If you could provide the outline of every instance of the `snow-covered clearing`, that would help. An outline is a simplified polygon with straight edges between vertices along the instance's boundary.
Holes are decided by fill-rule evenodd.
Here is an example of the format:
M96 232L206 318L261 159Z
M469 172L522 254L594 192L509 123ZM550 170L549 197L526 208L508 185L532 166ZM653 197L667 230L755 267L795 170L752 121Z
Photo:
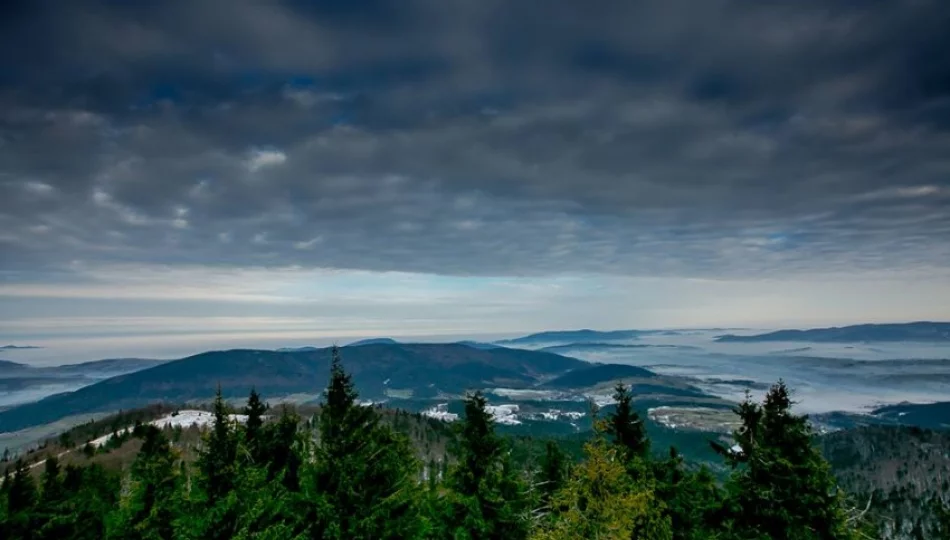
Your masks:
M187 428L193 426L203 428L214 424L214 414L208 411L196 410L182 410L151 421L149 424L163 429L167 427L173 428L178 427ZM115 433L111 433L88 442L95 447L99 447L106 443ZM247 416L239 414L232 414L228 416L232 422L243 423L247 421ZM131 426L119 431L119 433L124 433L132 429Z
M428 417L447 422L457 421L460 418L458 414L448 412L448 403L443 403L435 406L422 412L421 415Z

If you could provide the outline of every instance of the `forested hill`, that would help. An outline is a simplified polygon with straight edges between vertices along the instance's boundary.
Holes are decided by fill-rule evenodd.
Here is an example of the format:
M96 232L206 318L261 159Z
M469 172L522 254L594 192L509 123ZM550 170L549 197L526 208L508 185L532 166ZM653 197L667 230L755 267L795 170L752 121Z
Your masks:
M855 495L856 499L867 502L868 516L879 524L881 538L935 538L937 507L950 500L950 431L932 430L903 426L869 426L830 433L819 438L820 448L828 460L842 488Z
M492 415L480 393L469 395L446 462L436 467L419 461L408 439L383 420L378 409L360 405L353 383L336 353L321 409L312 419L300 419L287 409L268 411L256 393L252 393L240 417L232 417L221 395L215 401L212 420L194 460L184 460L180 436L150 424L137 424L131 432L140 449L129 467L117 476L100 466L62 467L56 458L45 460L38 483L22 461L0 486L0 528L9 539L137 538L407 539L500 538L516 540L623 539L874 538L858 507L840 497L826 462L812 445L812 434L805 418L792 415L788 390L780 383L771 389L763 404L747 401L738 408L742 423L733 449L719 448L722 460L734 473L721 485L706 470L687 466L675 450L665 458L652 457L650 442L626 388L617 388L615 409L600 420L579 461L572 464L553 440L533 465L517 466L507 442L495 433Z
M936 342L950 342L950 322L914 322L912 323L880 324L864 324L840 327L820 328L805 330L785 330L753 335L740 335L728 334L717 337L716 342L759 342L782 341L831 342L901 342L905 341Z
M326 385L329 375L330 348L294 351L238 350L207 352L133 373L111 378L69 393L60 394L0 412L0 432L13 431L50 422L71 415L136 408L158 401L181 403L196 399L210 399L217 384L226 397L244 396L253 386L266 395L280 396L309 391ZM359 378L361 391L367 398L378 399L389 389L398 389L419 396L434 396L442 392L461 394L468 389L495 386L522 388L532 386L543 380L589 365L585 362L551 353L498 347L485 349L458 344L415 344L374 343L344 347L347 369Z

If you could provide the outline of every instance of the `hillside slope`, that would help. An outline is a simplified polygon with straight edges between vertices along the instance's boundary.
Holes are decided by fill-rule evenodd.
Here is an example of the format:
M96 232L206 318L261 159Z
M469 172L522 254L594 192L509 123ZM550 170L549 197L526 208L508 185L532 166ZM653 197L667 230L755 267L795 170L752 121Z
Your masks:
M13 431L50 422L69 415L133 408L156 402L183 402L211 397L219 384L225 396L242 397L253 387L268 396L280 396L298 393L318 393L327 385L330 356L329 348L311 351L283 352L260 350L237 350L206 352L141 371L111 378L73 392L56 395L0 412L0 432ZM543 380L589 364L582 361L549 353L504 348L479 349L457 344L371 344L342 348L343 363L359 383L361 394L368 399L379 399L390 389L398 389L418 395L435 395L440 392L457 393L490 385L519 388L533 385Z
M618 364L601 364L572 371L545 383L544 386L550 388L577 388L588 387L615 380L653 378L657 376L654 372L640 367Z
M880 526L882 538L916 538L914 530L922 531L926 538L932 526L932 501L936 498L947 499L950 495L950 432L901 426L869 426L830 433L819 438L819 446L843 489L852 494L862 507L870 502L870 512Z

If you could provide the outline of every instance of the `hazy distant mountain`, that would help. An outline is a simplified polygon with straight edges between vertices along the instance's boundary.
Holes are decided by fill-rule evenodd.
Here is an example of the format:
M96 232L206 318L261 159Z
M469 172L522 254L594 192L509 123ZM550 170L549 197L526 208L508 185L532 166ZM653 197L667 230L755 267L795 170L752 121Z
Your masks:
M348 344L347 347L357 346L372 345L385 344L392 345L400 343L391 338L370 338L356 341Z
M33 368L48 373L82 375L92 377L102 374L119 374L132 372L150 368L168 361L163 360L136 358L116 358L50 367Z
M634 366L618 364L602 364L572 371L545 383L544 387L555 388L580 388L593 386L601 383L615 380L641 378L654 378L658 376L650 370Z
M686 345L658 344L629 344L607 343L591 342L589 343L573 343L549 346L538 349L539 350L561 354L566 354L572 352L591 352L605 350L644 349L656 348L679 349L698 349L698 347Z
M180 402L210 398L219 384L226 397L245 397L252 386L267 397L301 393L319 394L327 384L330 359L328 348L314 351L282 352L263 350L238 350L207 352L140 371L107 379L73 392L51 396L37 402L22 405L0 412L0 433L47 423L69 415L134 408L158 401ZM342 347L343 365L351 372L364 399L379 399L392 389L418 396L435 396L440 393L462 394L466 389L492 387L527 388L568 371L588 366L586 362L549 353L508 348L480 349L458 344L370 344Z
M21 371L30 368L23 364L11 361L5 360L0 360L0 377L8 373L13 372Z
M479 349L491 349L498 348L501 346L493 343L478 342L476 341L466 340L457 342L459 344Z
M8 345L0 346L0 350L20 350L35 349L39 349L42 347L28 345L24 346L19 346L10 344Z
M276 352L310 352L315 351L320 349L312 346L304 346L302 347L284 347L276 349Z
M595 342L637 339L646 332L634 330L598 331L587 329L579 330L557 331L548 331L532 334L518 338L495 341L499 344L531 344L563 342L568 343Z
M885 406L876 409L871 413L879 417L895 421L902 424L931 428L939 428L943 429L950 428L950 401L925 404L904 403Z
M781 341L830 342L896 342L907 341L930 342L950 342L950 323L940 322L915 322L913 323L883 324L870 324L803 330L784 330L748 336L728 334L717 337L716 342L758 342Z

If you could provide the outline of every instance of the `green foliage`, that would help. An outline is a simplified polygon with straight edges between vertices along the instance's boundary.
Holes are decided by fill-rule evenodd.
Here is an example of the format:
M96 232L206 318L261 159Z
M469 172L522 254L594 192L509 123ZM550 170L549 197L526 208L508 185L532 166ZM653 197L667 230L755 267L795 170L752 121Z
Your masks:
M644 423L632 405L633 397L629 390L622 382L616 386L613 397L616 402L616 410L609 415L606 430L616 445L623 449L628 459L636 457L645 458L649 456L650 450L650 443Z
M178 500L175 463L176 459L164 434L155 426L146 426L140 430L143 438L142 446L132 466L129 480L128 493L108 529L108 537L119 539L170 539L174 537L174 522L176 511L175 505Z
M656 497L666 503L665 514L670 518L674 540L698 540L712 537L722 524L722 501L723 495L710 471L704 466L694 470L689 470L682 456L671 446L668 459L653 463L656 482Z
M568 472L568 464L567 457L555 441L551 440L546 442L545 453L541 462L537 477L536 483L541 491L541 504L547 504L550 500L551 496L562 488L565 482Z
M530 527L528 498L525 483L512 468L505 443L494 432L492 417L486 407L487 401L480 392L475 392L465 400L465 415L459 426L457 443L453 453L457 464L450 470L446 483L447 493L438 508L438 536L448 538L504 538L517 539L527 537Z
M244 409L244 413L247 417L244 427L244 443L248 456L253 463L261 463L265 460L266 442L263 431L264 420L263 418L264 414L267 410L267 406L262 402L258 393L252 388L246 405Z
M218 387L213 407L214 421L213 426L206 437L198 459L199 479L199 484L203 490L208 506L213 506L221 498L226 496L233 486L234 475L237 447L237 442L227 406Z
M609 444L599 434L585 449L586 459L574 469L565 487L555 493L551 501L553 519L535 531L531 538L539 540L562 540L586 538L605 539L668 539L672 537L670 518L663 515L661 502L656 499L651 482L645 480L637 481L629 474L630 465L622 447Z
M426 525L421 518L419 499L415 496L420 467L414 458L407 438L381 423L378 410L357 404L358 395L348 374L344 371L338 348L332 348L331 378L318 419L319 433L311 448L315 459L306 464L303 472L306 478L302 488L311 519L311 536L321 538L412 538L421 536Z
M781 381L770 389L762 406L747 399L736 409L743 425L733 434L739 448L735 451L719 448L734 471L726 485L726 511L731 530L740 538L806 539L815 538L851 538L853 533L848 524L842 503L842 499L827 463L812 445L812 433L806 417L791 414L792 403L787 387Z
M787 389L779 382L761 405L748 400L737 408L743 426L734 434L739 453L717 446L733 473L722 486L706 468L690 466L673 447L666 458L652 456L643 421L632 407L629 389L617 386L617 410L595 424L595 435L585 442L578 437L557 441L506 439L497 432L485 397L477 391L466 398L464 418L455 425L449 454L425 454L425 475L407 433L430 449L431 433L448 434L449 428L437 424L438 431L409 413L384 418L377 408L363 406L335 347L323 405L312 420L304 423L289 407L269 416L261 396L252 390L244 411L249 418L242 428L231 421L219 390L214 403L214 423L202 438L196 457L181 429L159 429L133 413L122 414L136 425L99 423L97 430L122 434L115 453L126 451L130 437L141 441L133 462L120 474L111 474L99 465L62 467L56 458L46 459L37 483L22 460L0 483L0 539L275 539L582 539L817 539L852 538L857 520L846 511L828 465L811 445L812 434L804 417L793 415ZM931 501L944 529L916 522L899 525L910 533L931 537L950 532L950 512L940 498ZM95 460L113 457L95 453Z

